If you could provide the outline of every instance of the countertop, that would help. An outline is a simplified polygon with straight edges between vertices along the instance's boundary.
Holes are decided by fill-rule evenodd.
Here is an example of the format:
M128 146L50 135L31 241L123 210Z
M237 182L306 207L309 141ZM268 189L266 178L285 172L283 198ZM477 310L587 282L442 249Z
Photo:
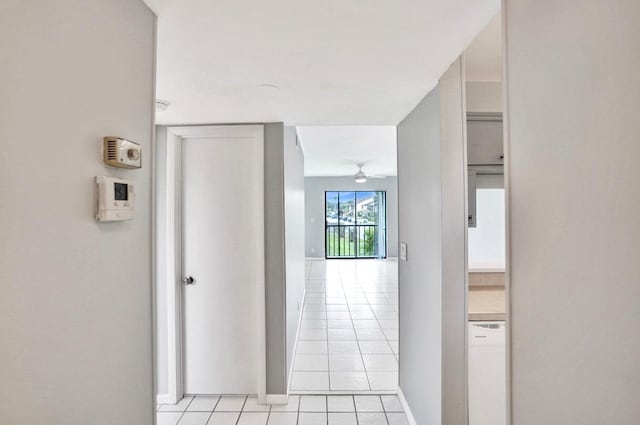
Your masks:
M480 286L469 288L469 295L468 304L469 312L468 316L470 321L496 321L505 320L506 316L506 308L504 287L500 286Z

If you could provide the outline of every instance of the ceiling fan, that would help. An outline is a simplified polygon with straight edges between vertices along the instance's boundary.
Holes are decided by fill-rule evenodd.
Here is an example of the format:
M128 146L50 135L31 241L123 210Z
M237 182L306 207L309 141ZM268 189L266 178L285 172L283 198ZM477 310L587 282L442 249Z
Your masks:
M387 176L372 175L365 173L362 169L364 165L363 163L358 163L360 164L355 164L358 166L358 170L353 176L354 179L356 183L364 183L366 182L368 178L376 178L383 179Z

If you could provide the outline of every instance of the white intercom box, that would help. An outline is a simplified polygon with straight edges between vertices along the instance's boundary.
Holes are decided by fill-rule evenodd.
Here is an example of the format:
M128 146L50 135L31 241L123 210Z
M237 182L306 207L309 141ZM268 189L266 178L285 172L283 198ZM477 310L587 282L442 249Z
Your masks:
M96 176L96 183L97 202L96 209L96 219L101 222L110 221L117 221L131 219L133 218L135 206L135 192L133 183L131 181L105 176Z

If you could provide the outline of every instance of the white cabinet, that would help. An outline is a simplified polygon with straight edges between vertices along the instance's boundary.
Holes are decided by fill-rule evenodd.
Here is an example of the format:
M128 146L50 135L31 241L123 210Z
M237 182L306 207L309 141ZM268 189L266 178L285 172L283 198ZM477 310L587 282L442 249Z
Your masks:
M503 164L503 122L501 113L467 113L467 143L468 151L467 153L469 165L494 165Z
M469 360L468 376L469 384L469 425L506 425L506 356L505 333L505 322L469 322L469 348L468 352Z

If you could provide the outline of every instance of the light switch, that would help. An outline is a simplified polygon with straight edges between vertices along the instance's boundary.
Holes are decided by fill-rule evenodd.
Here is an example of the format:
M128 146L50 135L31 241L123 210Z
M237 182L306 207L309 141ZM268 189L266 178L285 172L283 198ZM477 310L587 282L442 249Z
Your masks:
M407 244L403 242L401 242L400 245L400 257L401 261L407 261Z

